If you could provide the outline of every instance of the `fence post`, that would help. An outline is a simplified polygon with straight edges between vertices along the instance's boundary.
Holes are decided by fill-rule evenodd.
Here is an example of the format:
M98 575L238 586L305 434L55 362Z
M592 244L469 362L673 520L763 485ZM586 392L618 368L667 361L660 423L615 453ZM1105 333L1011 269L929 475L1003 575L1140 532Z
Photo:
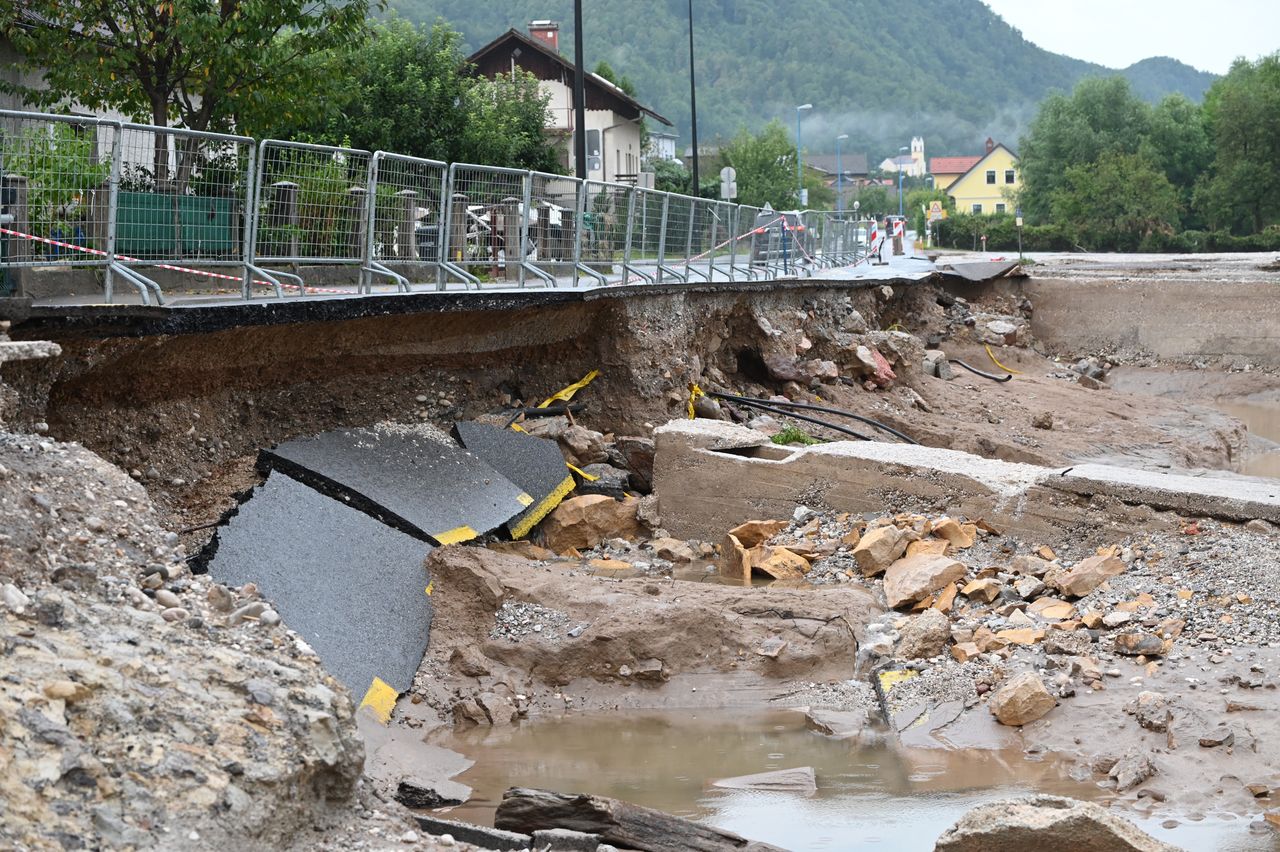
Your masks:
M400 219L396 239L396 258L400 260L414 261L418 259L416 248L415 235L418 193L411 189L405 189L396 193L400 206Z
M242 299L251 300L253 279L252 266L254 262L254 243L258 223L259 209L257 192L258 188L257 160L258 146L251 143L248 147L248 161L245 173L245 200L242 221L242 258L244 265L244 274L242 284Z
M299 216L297 204L299 185L293 182L287 181L278 181L271 185L272 191L271 213L269 219L272 227L282 229L286 238L280 242L285 254L292 258L297 258L299 253Z
M685 278L688 279L692 270L694 240L693 239L699 208L701 202L696 199L690 199L689 204L689 219L687 231L685 257Z
M523 288L525 284L525 262L528 252L530 233L530 222L534 214L532 203L532 172L526 172L522 177L522 209L518 209L520 227L519 232L518 259L517 257L519 286Z
M662 283L664 279L665 251L670 195L664 192L660 222L660 226L655 279L657 283Z
M736 262L741 209L741 205L730 205L728 211L729 261L729 268L728 272L729 282L736 281Z
M28 198L28 177L9 173L3 176L3 181L0 185L4 194L13 200L7 205L10 217L8 226L11 230L23 233L30 233ZM11 235L3 235L5 250L0 255L10 263L18 264L29 261L32 255L32 243L24 238ZM25 270L20 266L13 266L8 270L11 293L19 296L23 295L23 277ZM0 225L5 221L0 217Z
M580 283L580 272L579 268L583 261L582 252L582 239L588 200L588 181L583 180L578 183L577 201L575 207L572 258L573 269L572 274L572 286L576 288Z
M628 283L632 261L633 238L637 192L633 189L628 191L628 205L626 217L626 225L624 239L623 268L623 284Z
M350 186L347 191L348 201L344 216L346 223L342 251L349 256L361 256L367 243L365 238L367 225L366 216L366 203L367 191L365 187L359 186ZM356 291L359 292L359 284Z
M513 257L519 258L523 253L524 224L520 209L520 200L510 196L502 199L498 208L499 212L491 212L492 217L500 216L503 251L503 278L508 281L513 280L513 273L520 286L524 286L523 268L518 258L513 268ZM498 228L498 222L493 222L494 231Z
M104 278L104 299L108 304L113 303L115 250L116 228L118 213L118 195L123 153L122 136L122 129L118 124L114 126L112 137L112 148L111 169L109 177L107 230L105 247L107 263ZM149 301L144 289L142 297L144 304Z

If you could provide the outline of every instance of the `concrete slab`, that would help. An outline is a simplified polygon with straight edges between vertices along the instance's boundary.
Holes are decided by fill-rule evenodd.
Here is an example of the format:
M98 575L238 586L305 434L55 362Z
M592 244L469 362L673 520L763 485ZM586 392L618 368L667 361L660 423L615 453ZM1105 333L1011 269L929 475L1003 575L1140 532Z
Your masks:
M944 276L956 276L970 282L982 282L1001 277L1007 275L1019 266L1019 262L1015 260L996 260L992 261L979 261L939 263L936 270Z
M450 835L457 841L471 844L485 850L519 850L531 848L532 836L512 832L419 814L414 814L418 824L424 831L433 836Z
M397 531L276 471L261 485L216 534L208 572L220 583L236 586L253 581L290 627L313 647L326 669L351 690L354 701L366 696L377 678L399 693L409 688L427 647L433 611L426 590L429 580L423 563L432 546Z
M1242 521L1258 518L1280 523L1280 481L1228 475L1167 474L1090 464L1064 470L990 459L948 449L893 443L843 441L803 448L778 447L765 443L760 432L714 420L675 420L655 430L656 451L654 485L664 526L676 537L718 540L726 531L749 520L790 519L797 503L863 514L907 509L985 519L1000 529L1031 539L1085 527L1106 528L1117 534L1142 527L1153 511L1171 510L1186 515ZM1092 501L1095 495L1109 498L1119 509Z
M1197 475L1157 472L1097 464L1085 464L1072 467L1063 475L1051 478L1048 482L1052 487L1075 494L1090 496L1101 493L1131 503L1148 505L1192 515L1210 516L1242 521L1257 519L1280 523L1280 480L1232 475Z
M490 424L467 421L454 424L454 435L466 449L487 463L533 498L533 504L507 523L507 528L513 538L522 538L573 490L575 484L557 442Z
M432 427L381 423L374 427L328 432L312 437L286 442L260 454L260 467L278 470L374 516L401 531L440 545L465 541L495 529L534 504L531 497L489 465Z

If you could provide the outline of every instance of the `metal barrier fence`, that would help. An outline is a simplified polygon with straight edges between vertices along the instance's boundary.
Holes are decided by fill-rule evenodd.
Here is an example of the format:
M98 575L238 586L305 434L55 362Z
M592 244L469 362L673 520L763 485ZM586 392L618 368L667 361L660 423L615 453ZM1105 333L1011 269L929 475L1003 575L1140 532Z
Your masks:
M117 280L130 285L144 304L163 303L162 286L209 296L209 288L248 300L268 292L277 298L319 292L355 295L420 289L561 286L750 281L804 274L866 260L868 223L849 214L826 211L779 211L631 186L486 165L440 162L393 153L199 132L75 116L0 110L0 296L24 270L59 267L98 270L104 301L113 302Z
M371 293L374 277L380 276L392 279L400 290L410 291L410 275L425 273L441 287L444 282L444 227L446 208L447 163L381 151L377 151L370 158L366 180L365 241L360 290Z

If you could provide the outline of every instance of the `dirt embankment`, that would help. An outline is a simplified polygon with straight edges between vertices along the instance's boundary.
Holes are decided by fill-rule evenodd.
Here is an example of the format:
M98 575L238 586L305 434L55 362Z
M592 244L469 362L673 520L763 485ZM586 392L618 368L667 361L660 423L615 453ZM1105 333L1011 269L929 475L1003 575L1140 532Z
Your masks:
M444 426L521 401L531 403L599 368L582 420L600 431L642 435L686 409L690 381L714 389L835 404L902 429L922 442L1009 460L1059 465L1087 458L1123 459L1140 464L1232 469L1246 440L1237 422L1207 408L1080 387L1073 372L1027 347L1034 308L1019 297L992 295L982 304L959 304L929 282L900 288L846 289L818 285L754 292L677 292L505 311L382 317L156 337L62 340L62 358L10 368L19 396L13 420L27 430L45 424L51 436L82 443L142 481L171 524L178 529L214 521L255 478L252 468L257 449L291 437L385 420L430 421ZM1005 366L1021 371L1014 382L999 385L954 366L950 382L922 373L924 347L939 347L985 370L998 371L984 349L985 325L996 319L1018 325L1015 346L994 349ZM858 355L864 345L888 355L898 376L887 388L866 385L869 371Z

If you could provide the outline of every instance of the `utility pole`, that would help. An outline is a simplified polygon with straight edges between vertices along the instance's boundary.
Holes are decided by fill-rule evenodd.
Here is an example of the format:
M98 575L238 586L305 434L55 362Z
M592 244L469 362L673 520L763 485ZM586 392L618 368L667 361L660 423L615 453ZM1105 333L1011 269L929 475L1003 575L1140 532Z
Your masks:
M699 157L697 127L696 96L694 57L694 37L693 0L689 0L688 6L689 22L689 67L691 111L692 161L691 168L692 188L690 195L694 197L699 197Z
M586 180L588 176L586 145L585 110L585 95L584 44L582 13L582 0L574 0L575 56L574 81L574 92L575 156L576 174L579 179Z

